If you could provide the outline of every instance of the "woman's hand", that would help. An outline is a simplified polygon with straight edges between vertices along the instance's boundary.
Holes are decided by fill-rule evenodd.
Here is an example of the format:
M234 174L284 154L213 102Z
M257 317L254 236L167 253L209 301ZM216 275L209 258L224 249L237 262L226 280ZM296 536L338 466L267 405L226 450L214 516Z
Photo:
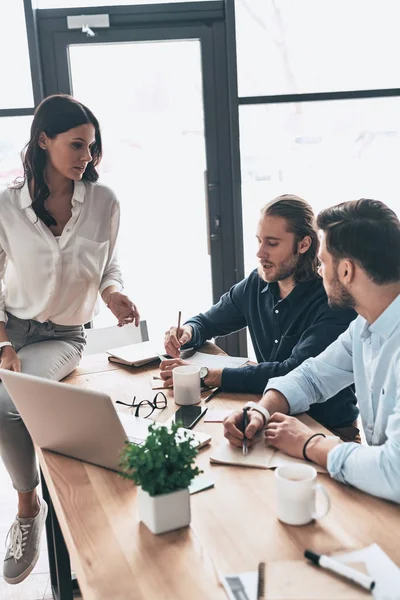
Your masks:
M134 322L135 326L138 326L140 322L140 315L134 303L123 293L116 291L109 294L107 305L108 307L118 320L118 326L121 327L126 324Z
M4 346L1 351L0 360L0 368L11 371L20 372L21 370L21 363L16 352L14 348L10 346Z

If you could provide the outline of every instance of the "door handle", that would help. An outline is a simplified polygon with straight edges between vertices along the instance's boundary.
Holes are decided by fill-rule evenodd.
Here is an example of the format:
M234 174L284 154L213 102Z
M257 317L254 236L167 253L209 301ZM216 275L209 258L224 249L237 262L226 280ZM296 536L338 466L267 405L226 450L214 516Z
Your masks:
M211 248L210 246L211 242L215 242L221 239L220 231L221 225L221 219L220 215L215 215L216 206L220 205L215 203L218 198L214 199L212 194L218 194L219 185L216 183L208 183L208 172L204 170L205 197L205 201L207 234L207 240L208 254L211 255Z
M219 216L215 216L213 220L214 222L213 233L211 233L210 238L212 241L219 240L220 238L220 220Z

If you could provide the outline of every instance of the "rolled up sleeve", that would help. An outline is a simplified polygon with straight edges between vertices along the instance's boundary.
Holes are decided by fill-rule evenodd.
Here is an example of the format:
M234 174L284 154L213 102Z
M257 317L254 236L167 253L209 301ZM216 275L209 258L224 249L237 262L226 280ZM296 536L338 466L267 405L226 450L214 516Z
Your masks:
M349 443L341 444L330 451L328 455L327 467L331 476L340 482L349 484L367 493L389 500L400 503L400 390L397 397L394 412L389 416L386 431L387 441L379 446L361 446L355 443ZM398 373L397 389L399 390L400 377Z

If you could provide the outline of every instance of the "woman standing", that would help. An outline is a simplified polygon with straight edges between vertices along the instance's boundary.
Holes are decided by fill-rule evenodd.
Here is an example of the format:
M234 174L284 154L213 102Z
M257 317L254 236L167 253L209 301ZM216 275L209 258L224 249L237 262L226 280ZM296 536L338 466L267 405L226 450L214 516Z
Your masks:
M84 324L92 319L99 294L118 321L119 326L133 322L139 325L139 314L135 306L122 291L122 279L116 252L120 213L118 200L110 189L98 183L96 168L103 154L98 120L89 109L69 96L55 95L47 98L36 109L31 129L31 136L23 159L25 176L23 182L4 191L0 196L0 367L59 381L67 376L79 363L85 343ZM0 383L0 453L18 496L18 514L8 534L8 546L4 564L4 580L13 584L23 581L33 569L39 556L40 540L48 509L36 492L39 481L35 453L29 433L4 387Z

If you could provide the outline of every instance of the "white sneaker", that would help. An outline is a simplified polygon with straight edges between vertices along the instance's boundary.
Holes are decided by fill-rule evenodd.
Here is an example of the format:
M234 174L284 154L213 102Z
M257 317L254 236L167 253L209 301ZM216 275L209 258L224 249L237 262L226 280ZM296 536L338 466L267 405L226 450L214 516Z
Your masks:
M47 516L48 508L45 501L42 498L39 513L33 518L22 518L17 516L7 535L6 542L7 552L4 561L3 570L4 580L10 584L17 584L23 581L31 572L34 568L39 558L41 537Z

